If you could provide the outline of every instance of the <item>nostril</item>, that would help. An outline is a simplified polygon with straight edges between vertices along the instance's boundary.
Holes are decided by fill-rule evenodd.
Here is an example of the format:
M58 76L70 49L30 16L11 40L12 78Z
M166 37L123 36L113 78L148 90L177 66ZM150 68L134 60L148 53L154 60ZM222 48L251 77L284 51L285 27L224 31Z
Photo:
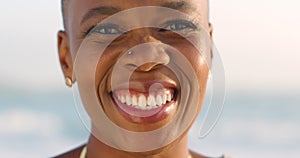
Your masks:
M162 67L162 64L154 62L148 62L150 63L146 63L139 66L137 68L138 71L142 71L146 72L159 68L161 65Z
M138 66L134 64L126 64L126 68L131 69L129 70L139 71L146 72L150 71L155 70L164 66L164 64L162 64L153 62L151 63L146 63L139 66Z

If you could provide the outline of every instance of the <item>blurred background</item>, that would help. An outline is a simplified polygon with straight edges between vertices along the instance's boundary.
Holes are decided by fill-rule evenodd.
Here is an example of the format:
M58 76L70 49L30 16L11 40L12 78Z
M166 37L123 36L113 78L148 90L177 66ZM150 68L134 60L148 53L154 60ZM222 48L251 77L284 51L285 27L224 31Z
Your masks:
M211 0L210 13L214 29L214 39L223 60L226 72L227 92L223 113L212 133L191 147L205 154L215 156L226 153L236 158L265 158L286 157L293 158L300 157L300 55L300 14L300 1L290 0L253 0L249 1L231 0L223 1ZM26 0L12 0L8 1L2 1L0 18L2 22L0 26L0 157L8 157L12 158L27 157L33 158L50 157L86 142L89 134L80 120L75 108L71 89L66 88L58 61L56 38L57 31L62 28L62 23L59 0Z

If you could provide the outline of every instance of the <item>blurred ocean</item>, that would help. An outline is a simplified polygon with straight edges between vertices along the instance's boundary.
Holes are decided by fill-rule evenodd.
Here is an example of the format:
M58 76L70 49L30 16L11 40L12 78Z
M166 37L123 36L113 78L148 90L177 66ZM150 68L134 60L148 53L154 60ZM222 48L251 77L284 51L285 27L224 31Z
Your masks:
M236 158L279 158L284 157L295 158L300 157L300 97L299 93L271 92L251 92L236 91L227 93L223 112L219 122L212 132L205 139L193 140L190 144L191 148L211 156L217 156L224 153ZM0 88L0 157L19 158L34 158L49 157L63 152L86 142L88 134L77 113L75 108L71 90L65 90L46 92L36 92L14 89Z

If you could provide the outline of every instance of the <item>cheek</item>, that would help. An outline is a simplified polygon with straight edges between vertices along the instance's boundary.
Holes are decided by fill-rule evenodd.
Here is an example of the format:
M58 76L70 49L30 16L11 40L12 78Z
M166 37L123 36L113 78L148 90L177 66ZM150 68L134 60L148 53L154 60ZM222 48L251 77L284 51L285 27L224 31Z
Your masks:
M177 43L174 47L182 53L186 59L191 65L197 77L199 83L202 88L203 84L206 84L207 79L209 70L209 65L208 63L209 61L207 62L203 55L202 55L203 53L198 51L193 45L186 41L187 42L181 42L181 44ZM209 60L211 59L207 59Z
M201 98L200 101L200 105L204 104L203 103L206 91L207 82L208 78L209 70L208 65L201 55L199 55L199 56L192 59L193 60L195 60L191 63L193 63L193 67L197 76L199 87L199 97Z
M206 86L208 78L209 71L209 67L208 64L202 55L202 52L200 52L193 46L188 42L184 43L183 41L181 44L177 44L176 49L178 49L186 58L187 62L189 62L190 63L197 78L197 82L199 86L198 93L199 91L199 105L197 111L200 112L204 99L206 91Z
M118 59L118 57L121 51L119 49L115 48L107 48L99 58L98 56L97 66L95 74L95 78L96 82L98 82L102 80L105 76L107 77L112 69L114 65Z
M203 83L207 84L206 83L208 76L209 70L207 62L202 58L202 56L197 57L199 58L194 58L195 62L194 60L193 64L194 62L193 66L195 71L198 78L198 81L203 84Z

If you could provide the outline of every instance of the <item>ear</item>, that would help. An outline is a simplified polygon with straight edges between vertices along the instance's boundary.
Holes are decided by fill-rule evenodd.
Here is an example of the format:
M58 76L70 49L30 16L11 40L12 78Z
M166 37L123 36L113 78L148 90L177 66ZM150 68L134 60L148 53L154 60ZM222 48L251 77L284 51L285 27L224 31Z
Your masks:
M213 38L213 27L211 23L209 23L209 29L208 30L210 35L211 41Z
M74 82L73 75L73 65L72 56L70 51L70 47L69 40L67 33L64 31L59 31L57 35L57 39L59 58L60 63L63 73L64 76L66 80L66 84L71 87L70 78L72 83Z
M212 65L213 55L213 51L214 47L213 49L214 45L213 40L213 27L211 23L209 23L209 28L208 29L210 37L211 45L210 51L211 49L210 53L211 59L209 66L210 64L210 69Z

